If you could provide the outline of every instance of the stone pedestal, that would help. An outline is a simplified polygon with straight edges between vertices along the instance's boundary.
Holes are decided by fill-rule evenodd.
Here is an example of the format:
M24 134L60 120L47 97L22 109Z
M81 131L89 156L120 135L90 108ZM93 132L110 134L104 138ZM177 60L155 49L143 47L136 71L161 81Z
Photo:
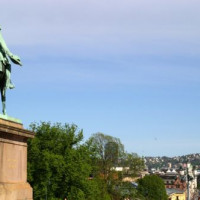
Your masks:
M27 138L34 138L34 133L24 129L22 124L18 122L15 122L0 118L0 200L33 200L33 192L31 187L27 181Z

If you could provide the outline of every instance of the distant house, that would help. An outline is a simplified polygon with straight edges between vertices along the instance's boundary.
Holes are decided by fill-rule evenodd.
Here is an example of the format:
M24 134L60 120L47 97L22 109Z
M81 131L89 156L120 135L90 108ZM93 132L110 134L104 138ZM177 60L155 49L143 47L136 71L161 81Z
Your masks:
M163 180L166 188L169 189L177 189L186 190L187 184L185 180L178 175L170 175L164 174L166 175L160 175L160 176Z
M175 189L169 189L167 188L166 190L168 197L169 200L186 200L186 191L185 190Z

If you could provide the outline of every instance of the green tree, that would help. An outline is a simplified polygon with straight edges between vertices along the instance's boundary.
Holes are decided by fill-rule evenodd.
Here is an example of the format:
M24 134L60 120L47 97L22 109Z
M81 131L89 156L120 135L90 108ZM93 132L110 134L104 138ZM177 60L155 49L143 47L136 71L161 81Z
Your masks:
M123 144L121 143L120 139L101 133L96 133L89 139L87 143L91 152L92 157L94 166L93 173L94 177L98 177L98 174L102 180L104 180L106 187L104 191L109 193L112 199L116 200L127 199L125 198L133 199L138 195L137 190L129 183L124 183L122 179L126 176L132 177L138 176L139 172L144 168L144 161L136 154L125 153ZM122 172L116 171L114 167L123 167L124 169Z
M125 167L125 170L127 166L130 169L127 171L127 175L133 177L137 177L141 174L139 174L144 168L145 167L143 158L139 157L136 153L125 153L123 158L121 162L121 166ZM126 171L125 174L126 176Z
M120 139L113 137L109 135L106 135L102 133L95 133L97 134L93 134L89 139L87 143L91 152L93 152L93 157L96 162L99 162L97 163L96 163L105 179L109 176L109 172L111 172L112 168L118 165L118 163L119 159L123 156L124 152L124 147L121 142Z
M123 182L122 181L121 186L119 189L120 196L120 200L122 199L137 200L145 200L145 199L141 194L140 195L138 191L133 184L134 183L128 182Z
M148 200L168 200L164 183L162 179L156 175L148 175L150 176L146 176L143 178L138 180L138 192L142 195Z
M32 186L34 191L34 200L40 200L48 198L48 200L60 200L66 198L69 200L91 200L95 199L99 200L103 200L101 193L101 182L95 179L89 180L92 168L92 164L91 153L86 145L81 143L83 139L83 131L78 129L77 125L67 125L69 124L62 125L58 123L51 125L51 123L42 122L41 124L31 124L31 130L35 132L35 138L28 141L28 180Z

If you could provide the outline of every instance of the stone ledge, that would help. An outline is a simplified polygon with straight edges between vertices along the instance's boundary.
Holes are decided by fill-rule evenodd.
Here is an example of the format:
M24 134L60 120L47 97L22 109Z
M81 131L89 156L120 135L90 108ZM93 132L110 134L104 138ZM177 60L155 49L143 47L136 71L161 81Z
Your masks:
M6 133L16 135L27 138L34 138L34 133L28 130L23 129L25 128L20 128L12 126L10 126L6 124L2 124L0 120L0 136L1 138L1 133Z
M9 123L21 124L22 126L22 121L19 119L6 115L4 115L0 114L0 121L1 119L4 120L11 122Z

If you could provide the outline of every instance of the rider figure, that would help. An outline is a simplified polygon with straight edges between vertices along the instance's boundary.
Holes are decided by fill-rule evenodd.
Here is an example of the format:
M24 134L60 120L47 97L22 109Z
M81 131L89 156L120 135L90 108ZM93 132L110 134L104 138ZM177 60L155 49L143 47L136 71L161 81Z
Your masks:
M19 65L22 65L20 61L20 58L17 56L12 54L9 50L2 36L1 31L1 26L0 29L0 72L2 72L4 71L4 67L5 67L6 73L6 88L13 89L15 87L11 80L11 65L8 58L9 57L12 62Z

